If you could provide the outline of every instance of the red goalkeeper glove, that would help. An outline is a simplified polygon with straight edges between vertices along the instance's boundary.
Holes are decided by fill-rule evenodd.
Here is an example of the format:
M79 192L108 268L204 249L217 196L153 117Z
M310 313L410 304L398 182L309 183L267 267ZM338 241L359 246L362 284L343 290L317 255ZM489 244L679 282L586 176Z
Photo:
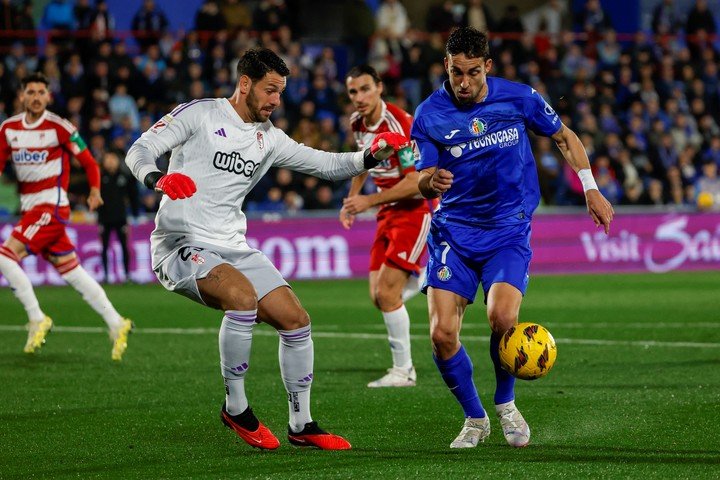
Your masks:
M394 132L384 132L375 136L371 145L364 153L364 166L366 170L374 167L379 163L387 159L395 152L409 145L409 140L402 134Z
M154 189L167 195L172 200L188 198L192 196L197 190L195 183L190 177L180 173L170 173L159 178L155 184Z

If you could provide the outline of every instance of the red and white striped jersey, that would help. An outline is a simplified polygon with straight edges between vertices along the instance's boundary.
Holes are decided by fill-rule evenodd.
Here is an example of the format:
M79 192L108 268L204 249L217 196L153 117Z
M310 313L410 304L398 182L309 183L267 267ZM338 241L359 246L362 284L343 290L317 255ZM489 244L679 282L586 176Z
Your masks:
M369 126L365 125L362 117L358 112L354 112L350 118L352 130L358 149L362 151L370 146L376 135L385 132L394 132L402 134L409 139L413 117L399 107L381 100L382 111L380 119L375 125ZM412 143L414 155L401 159L396 153L369 171L369 173L379 190L392 188L410 172L415 172L414 157L417 153L417 147ZM399 201L392 204L385 204L380 207L381 211L387 208L400 208L404 210L418 208L431 211L426 202L419 193L417 198Z
M6 161L11 158L19 184L21 211L26 212L37 207L52 208L65 218L69 213L69 204L67 194L70 166L70 154L77 156L85 150L86 146L72 123L46 110L37 121L31 124L26 123L25 112L9 118L0 125L0 173L4 169ZM78 158L88 174L91 186L99 187L99 182L93 186L93 180L99 177L99 170L91 156L86 154Z

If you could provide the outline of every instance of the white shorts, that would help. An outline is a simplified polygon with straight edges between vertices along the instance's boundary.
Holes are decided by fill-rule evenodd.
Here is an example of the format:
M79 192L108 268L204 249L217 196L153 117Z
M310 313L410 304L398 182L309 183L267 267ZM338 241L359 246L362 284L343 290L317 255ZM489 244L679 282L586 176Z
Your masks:
M265 255L257 249L240 250L227 248L198 241L190 240L186 243L178 242L173 245L173 251L169 254L165 254L161 259L153 258L154 271L161 284L168 290L181 294L201 304L205 305L197 286L197 280L205 278L214 267L223 264L229 264L246 276L255 288L259 300L276 288L288 285L280 273ZM157 253L154 248L153 255Z

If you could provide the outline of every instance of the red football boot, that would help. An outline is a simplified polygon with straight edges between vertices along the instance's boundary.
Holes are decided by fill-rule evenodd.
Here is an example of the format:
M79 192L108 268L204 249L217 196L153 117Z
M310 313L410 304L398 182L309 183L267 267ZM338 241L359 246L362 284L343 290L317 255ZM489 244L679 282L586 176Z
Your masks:
M351 444L341 436L326 432L319 427L316 421L307 423L302 431L297 433L293 432L289 427L288 432L288 439L290 443L297 446L316 447L323 450L347 450L351 449Z
M257 419L249 406L242 414L231 416L226 410L224 403L221 410L221 421L249 445L256 448L272 450L277 449L280 445L279 441L270 430ZM257 424L257 428L251 428Z

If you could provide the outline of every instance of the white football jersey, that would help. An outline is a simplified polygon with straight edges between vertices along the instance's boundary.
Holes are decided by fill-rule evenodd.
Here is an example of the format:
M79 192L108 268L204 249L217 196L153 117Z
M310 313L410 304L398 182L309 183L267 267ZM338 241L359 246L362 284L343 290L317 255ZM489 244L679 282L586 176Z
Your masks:
M193 178L198 190L191 198L171 200L165 196L161 201L152 238L153 249L167 249L169 245L162 246L163 240L181 237L196 239L212 244L242 249L248 248L245 239L247 225L245 216L241 209L244 198L272 166L281 167L326 179L335 180L349 178L363 172L363 152L333 153L316 150L295 142L269 121L261 123L247 123L243 121L226 98L204 98L180 105L157 122L134 143L127 154L126 162L136 177L142 182L147 174L158 171L155 160L168 151L172 151L168 173L178 172ZM156 257L165 252L154 252Z

